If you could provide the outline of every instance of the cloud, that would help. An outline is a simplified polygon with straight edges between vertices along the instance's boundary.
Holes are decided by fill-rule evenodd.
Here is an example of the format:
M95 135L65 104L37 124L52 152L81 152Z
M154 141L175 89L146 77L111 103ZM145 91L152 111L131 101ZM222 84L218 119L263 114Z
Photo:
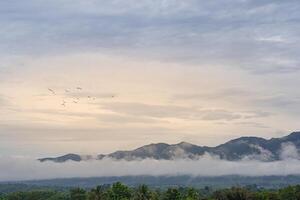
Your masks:
M134 0L123 2L118 0L112 1L57 0L40 2L35 0L30 0L25 3L18 1L0 2L1 12L0 23L3 28L0 34L1 54L54 54L66 52L99 51L116 54L117 53L176 62L199 64L221 65L249 70L250 72L279 73L285 72L290 73L299 70L298 48L299 44L298 36L299 32L297 21L299 17L298 10L300 6L298 1L237 1L233 0L227 1L224 7L224 0L218 0L213 2L189 0L182 2L175 0L156 1L144 0L140 1ZM278 58L288 60L296 60L294 65L284 65L273 61L263 62L264 58ZM289 43L281 42L286 39Z
M234 105L242 105L242 107L247 107L251 108L247 111L245 111L244 119L259 118L268 117L280 114L284 112L288 114L298 114L299 110L300 98L298 93L294 87L294 83L289 86L291 90L283 89L278 86L273 88L265 89L261 88L261 91L259 88L254 91L251 87L247 88L233 87L217 89L213 91L209 92L193 93L188 93L176 94L171 97L171 100L177 102L184 102L188 101L192 103L197 102L218 101L223 102L230 103Z
M3 96L1 94L0 97L0 107L3 107L6 103L6 102Z
M0 178L2 181L38 179L77 177L114 176L139 175L181 175L204 176L238 175L256 176L273 175L299 175L300 165L300 161L293 159L270 162L262 162L254 160L245 160L237 162L226 161L207 155L196 161L186 160L161 161L155 160L129 161L115 161L108 159L100 161L73 162L59 163L53 163L49 162L41 163L33 159L24 157L1 157L0 162Z
M99 122L103 122L109 124L125 124L138 123L153 124L151 125L158 123L168 123L168 121L166 120L151 118L143 116L138 116L114 113L100 113L98 109L97 111L99 112L86 112L80 111L76 112L72 111L68 111L61 109L62 110L54 109L19 109L18 112L27 112L33 114L45 114L48 116L56 117L59 119L63 117L64 119L68 118L87 119L91 119L95 120ZM67 102L67 106L73 106L68 104Z
M258 104L268 106L266 105L277 107L287 107L295 105L299 105L300 101L300 99L298 98L282 95L276 95L272 96L268 96L260 98L258 98L254 101Z
M189 94L190 93L176 94L172 96L172 99L177 100L191 100L195 99L198 100L202 99L206 100L221 99L219 98L226 99L239 98L239 99L243 97L248 97L254 95L254 93L253 91L237 87L230 87L232 88L227 88L217 89L214 91L197 93Z
M246 126L260 128L265 129L272 128L261 123L255 122L251 122L251 121L249 122L236 122L235 125L244 125Z
M268 117L274 115L274 114L269 112L263 111L257 110L259 111L250 111L247 113L248 114L243 117L246 119L257 118L261 118Z
M240 114L236 114L225 110L206 110L202 111L203 115L201 119L204 120L209 120L207 121L214 120L225 120L229 121L237 119L240 119L242 116Z
M155 118L174 118L192 120L198 120L209 121L222 120L229 121L236 120L244 118L244 119L257 118L267 117L273 114L263 111L255 111L239 112L229 111L222 109L213 109L194 107L183 106L167 105L156 105L137 103L119 103L114 103L102 104L101 108L117 113L135 116L139 116Z
M297 147L291 143L283 143L281 149L282 147L282 149L280 153L280 158L283 159L299 159L299 153Z
M68 92L64 94L65 97L74 98L83 98L87 99L85 98L90 98L94 100L99 99L111 99L118 95L115 93L97 93L81 91L82 92Z
M11 98L9 96L3 95L0 94L0 109L13 109L12 105L11 104Z
M114 112L124 114L136 116L142 116L156 118L176 118L180 119L203 120L208 121L215 120L228 120L228 121L241 118L242 117L240 114L220 109L202 109L195 107L190 107L166 105L156 105L137 103L111 103L107 104L103 104L101 109L106 109Z
M298 116L300 112L299 106L300 104L300 99L296 93L290 95L288 94L284 95L278 94L280 95L276 95L258 96L252 99L249 103L256 107L265 109L266 110L272 110L272 112L279 113L285 112L289 115Z
M282 42L286 42L286 39L279 35L275 36L265 37L261 37L257 38L258 41L269 42L280 42L278 43Z

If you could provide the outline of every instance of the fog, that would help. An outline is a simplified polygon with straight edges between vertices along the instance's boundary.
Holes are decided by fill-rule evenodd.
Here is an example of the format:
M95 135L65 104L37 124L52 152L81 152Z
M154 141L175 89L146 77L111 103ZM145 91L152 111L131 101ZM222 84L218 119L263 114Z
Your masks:
M238 175L258 176L263 175L283 175L300 174L300 161L293 158L287 158L281 161L265 162L245 159L237 162L221 160L215 157L206 155L196 161L180 159L182 160L165 161L152 160L130 161L114 161L109 159L105 159L100 161L92 161L56 163L48 162L41 163L32 158L24 157L1 157L0 168L0 181L6 181L40 179L78 177L107 176L140 175L180 175L203 176Z

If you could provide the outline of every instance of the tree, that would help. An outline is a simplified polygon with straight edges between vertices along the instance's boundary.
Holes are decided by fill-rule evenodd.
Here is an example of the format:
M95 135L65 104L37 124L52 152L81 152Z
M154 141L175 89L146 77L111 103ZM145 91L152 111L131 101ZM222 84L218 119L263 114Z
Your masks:
M70 196L72 200L86 200L87 196L86 191L84 189L80 188L73 188L75 189L71 189L70 192Z
M70 195L66 193L60 192L56 192L58 193L54 194L50 197L44 200L71 200L70 197Z
M199 200L200 198L200 194L196 189L192 188L187 188L186 193L185 191L184 199L187 200Z
M148 187L149 186L144 185L140 185L137 189L135 193L135 198L133 199L140 200L147 200L151 199L152 194L151 193L151 192Z
M176 188L170 188L165 192L163 200L181 200L181 195L178 189Z
M125 185L119 182L115 183L114 183L111 188L110 188L108 192L108 196L110 200L126 200L130 199L131 195L131 192L129 188Z
M230 188L232 189L227 189L215 192L214 194L214 198L217 200L252 200L254 199L252 193L251 194L248 190L241 188Z
M91 189L90 193L89 191L88 199L91 200L105 200L106 198L106 193L105 188L102 187L102 186L98 186L95 188Z

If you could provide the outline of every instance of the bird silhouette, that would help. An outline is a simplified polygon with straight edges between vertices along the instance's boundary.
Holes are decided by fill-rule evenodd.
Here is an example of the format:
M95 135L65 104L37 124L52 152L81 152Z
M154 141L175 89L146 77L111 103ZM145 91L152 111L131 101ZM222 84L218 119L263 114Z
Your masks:
M55 91L50 88L47 89L54 95L56 95Z
M64 101L60 104L65 107L66 105L66 101L62 100Z
M75 88L78 90L82 90L82 88L80 87Z

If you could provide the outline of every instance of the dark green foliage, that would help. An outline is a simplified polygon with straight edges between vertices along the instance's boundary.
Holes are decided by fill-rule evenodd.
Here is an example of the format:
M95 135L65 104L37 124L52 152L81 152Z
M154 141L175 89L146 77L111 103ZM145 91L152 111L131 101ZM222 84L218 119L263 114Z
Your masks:
M131 192L129 187L119 182L115 183L114 183L110 189L108 191L108 195L109 199L114 200L129 200L131 196Z
M218 200L254 200L254 194L253 194L249 191L243 188L231 188L233 189L229 189L218 191L214 194L215 199Z
M65 200L70 199L66 196L62 196L64 195L54 191L31 191L29 192L15 192L7 195L4 199L11 200Z
M183 197L182 199L187 200L200 200L201 198L200 192L193 188L188 188L184 190Z
M277 190L267 190L258 188L255 186L243 187L235 187L228 189L221 189L213 191L209 186L202 189L197 189L189 187L172 187L165 189L156 189L150 188L146 185L141 185L135 188L131 188L125 185L120 182L116 182L110 186L105 185L96 187L91 189L74 188L67 191L59 190L41 190L23 191L7 193L0 193L0 200L300 200L300 185L295 186L291 186Z
M91 189L91 190L88 195L88 200L103 200L107 199L107 193L104 187L102 186L98 186L95 188Z
M86 200L87 197L87 193L84 189L80 188L73 188L75 189L71 189L70 194L71 199L74 200Z
M181 199L181 195L178 189L176 188L168 188L163 197L163 200L179 200Z
M70 195L68 193L64 193L60 192L61 193L56 193L52 196L47 199L48 200L71 200Z
M282 188L284 189L279 190L279 195L280 199L291 200L300 200L300 187L299 185L294 187L290 186L286 188Z
M150 200L152 196L152 194L148 187L149 186L144 185L140 185L136 190L135 192L134 199L137 200Z

